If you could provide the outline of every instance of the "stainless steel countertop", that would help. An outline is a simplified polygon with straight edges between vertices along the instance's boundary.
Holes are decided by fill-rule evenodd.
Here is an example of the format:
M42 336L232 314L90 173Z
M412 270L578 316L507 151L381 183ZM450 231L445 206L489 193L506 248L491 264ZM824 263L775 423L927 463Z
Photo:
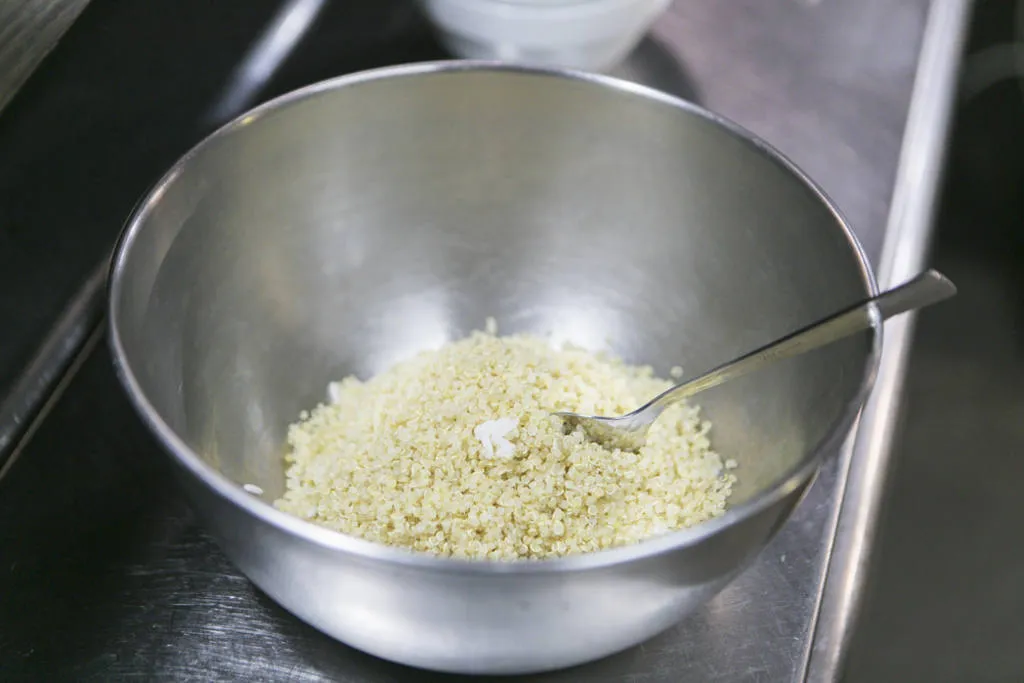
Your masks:
M757 133L795 161L822 185L848 218L884 284L914 272L924 257L970 0L678 0L623 73L687 95ZM538 681L827 681L836 679L856 609L899 403L899 391L913 325L912 317L887 325L884 357L876 391L862 418L856 441L831 459L792 518L757 562L703 610L671 631L631 651L582 668L529 678ZM89 669L105 680L134 676L265 680L424 681L444 678L381 663L318 636L275 608L223 561L186 514L172 505L157 536L141 542L142 532L133 532L131 559L123 571L136 593L113 606L91 606L98 616L113 614L130 602L134 620L121 625L120 642L105 647L134 653L129 660L106 654ZM130 601L146 600L165 611L155 615Z
M960 55L971 3L966 0L843 0L733 0L717 3L676 2L654 33L687 68L700 103L759 134L802 167L835 200L859 238L883 286L912 275L924 261ZM855 617L899 406L899 392L912 333L913 316L887 324L884 356L875 394L864 411L856 438L826 466L788 524L754 565L698 615L657 640L656 656L642 659L636 680L794 680L829 681L837 679ZM659 679L657 671L675 672Z

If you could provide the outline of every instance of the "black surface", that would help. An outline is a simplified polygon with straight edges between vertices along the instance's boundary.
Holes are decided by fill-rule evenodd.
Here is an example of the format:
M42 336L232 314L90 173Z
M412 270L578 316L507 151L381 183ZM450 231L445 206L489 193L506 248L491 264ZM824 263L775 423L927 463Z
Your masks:
M114 377L106 347L100 346L90 357L41 430L0 486L0 681L174 680L179 681L251 680L256 681L305 680L408 680L417 673L355 652L298 621L253 587L227 560L197 524L179 496L170 465L129 406Z
M209 117L211 107L230 87L237 66L285 1L214 2L199 0L145 0L141 2L94 0L0 117L0 338L0 396L4 395L64 306L95 265L105 257L135 202L175 159L221 122ZM325 10L278 73L258 91L256 99L263 99L324 78L373 66L444 57L411 0L326 1Z

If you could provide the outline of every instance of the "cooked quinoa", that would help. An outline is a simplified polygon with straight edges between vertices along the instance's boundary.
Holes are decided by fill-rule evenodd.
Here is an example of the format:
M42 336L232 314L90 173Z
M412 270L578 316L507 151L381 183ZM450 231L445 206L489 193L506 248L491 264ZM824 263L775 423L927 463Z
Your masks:
M290 429L286 491L276 507L311 522L372 541L446 556L503 560L544 558L626 545L666 531L688 527L722 514L736 477L709 444L710 425L693 405L673 405L651 428L646 446L637 453L610 451L586 440L579 430L567 435L553 410L616 416L628 412L671 385L670 381L654 378L650 367L631 367L613 358L570 347L556 349L545 339L525 335L498 337L490 320L487 330L400 363L366 382L350 377L330 386L330 401L303 415Z

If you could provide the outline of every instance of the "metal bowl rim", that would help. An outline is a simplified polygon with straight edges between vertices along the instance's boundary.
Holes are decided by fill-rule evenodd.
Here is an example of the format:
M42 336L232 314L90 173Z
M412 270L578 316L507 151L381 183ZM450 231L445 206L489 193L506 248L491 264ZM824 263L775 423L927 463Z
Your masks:
M747 501L706 522L629 545L595 552L541 560L484 561L443 557L379 544L322 527L284 512L249 493L199 457L162 419L143 391L127 360L118 325L123 276L137 234L171 183L185 170L191 159L218 140L268 114L313 97L358 84L395 78L467 71L509 73L548 77L587 83L663 104L718 125L780 166L811 191L831 213L851 248L870 294L877 293L877 283L860 242L832 200L798 166L765 141L734 122L693 103L643 85L605 75L569 70L472 60L422 62L367 70L317 82L277 97L242 114L214 131L185 153L142 198L129 217L115 247L108 279L108 335L115 371L132 404L178 465L222 498L262 522L321 547L375 561L431 571L472 575L515 575L589 570L625 564L694 546L772 506L798 490L815 474L824 457L840 447L872 388L882 349L882 326L873 325L872 346L859 389L819 443L773 483Z

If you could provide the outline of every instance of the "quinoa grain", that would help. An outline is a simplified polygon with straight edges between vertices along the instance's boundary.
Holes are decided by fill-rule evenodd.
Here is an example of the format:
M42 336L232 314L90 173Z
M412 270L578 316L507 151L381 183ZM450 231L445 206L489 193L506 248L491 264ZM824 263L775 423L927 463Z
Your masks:
M287 487L276 507L317 524L372 541L445 556L484 559L537 559L593 551L633 543L653 535L691 526L722 514L735 479L732 460L725 464L709 443L710 424L700 419L698 407L681 403L667 410L651 429L646 446L637 453L610 451L586 440L579 430L566 435L553 410L617 416L630 411L672 383L652 376L651 368L628 366L615 359L576 348L555 349L544 339L523 335L498 338L494 321L488 321L487 330L402 362L364 383L352 377L331 384L330 401L301 416L288 432ZM497 447L504 453L503 439L514 448L509 457L494 457ZM480 439L497 439L489 446Z

